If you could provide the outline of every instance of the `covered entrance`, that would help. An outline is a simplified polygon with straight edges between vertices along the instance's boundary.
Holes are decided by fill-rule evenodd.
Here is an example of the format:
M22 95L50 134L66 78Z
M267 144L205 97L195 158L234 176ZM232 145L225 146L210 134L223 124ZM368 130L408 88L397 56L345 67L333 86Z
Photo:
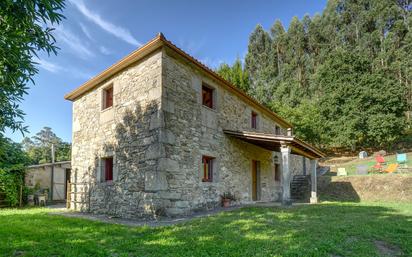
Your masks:
M290 165L290 155L291 153L303 156L310 159L311 192L310 203L317 203L317 181L316 174L317 160L326 156L318 149L299 139L292 135L292 130L288 128L288 135L279 135L255 132L243 131L224 130L224 134L258 146L270 151L281 152L281 166L282 172L281 176L282 194L281 200L283 205L291 205L291 179L292 177ZM253 160L252 165L252 200L259 200L259 175L259 162Z

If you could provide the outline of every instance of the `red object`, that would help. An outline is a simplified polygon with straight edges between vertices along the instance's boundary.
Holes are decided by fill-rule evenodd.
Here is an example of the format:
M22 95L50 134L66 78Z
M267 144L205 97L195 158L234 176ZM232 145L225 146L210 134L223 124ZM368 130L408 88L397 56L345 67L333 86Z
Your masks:
M105 90L105 98L104 109L108 108L113 106L113 87L111 87L106 89Z
M111 157L107 158L105 158L105 181L112 181L113 179L113 158Z
M378 169L379 169L379 170L383 168L383 166L379 163L378 163L374 165L373 168Z
M202 88L202 103L203 105L213 109L214 108L213 101L213 89L209 87L203 85Z
M257 113L253 112L251 114L251 125L253 129L257 129Z
M375 158L377 162L377 163L382 164L386 163L385 162L384 158L380 155L379 156L375 156L377 157Z

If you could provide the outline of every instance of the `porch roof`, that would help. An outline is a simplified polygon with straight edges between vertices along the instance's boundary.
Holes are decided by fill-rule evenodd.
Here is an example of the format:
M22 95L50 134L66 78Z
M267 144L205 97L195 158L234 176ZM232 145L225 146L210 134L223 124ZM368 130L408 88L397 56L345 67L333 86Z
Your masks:
M312 159L322 158L326 156L324 153L315 147L301 140L294 136L288 136L271 134L255 132L246 131L242 131L224 130L224 133L228 135L241 140L261 147L271 151L280 151L281 145L287 145L291 147L291 152L295 154L301 155L306 157Z

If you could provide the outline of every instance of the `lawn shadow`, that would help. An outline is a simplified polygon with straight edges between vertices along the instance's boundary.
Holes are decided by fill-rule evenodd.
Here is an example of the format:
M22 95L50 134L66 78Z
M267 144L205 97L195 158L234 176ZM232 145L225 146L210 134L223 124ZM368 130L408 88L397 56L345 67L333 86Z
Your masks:
M407 256L412 254L412 247L410 243L412 231L410 208L409 215L400 214L401 210L388 206L372 206L349 203L344 204L331 203L307 206L298 206L290 208L266 207L245 208L208 217L198 218L188 222L172 226L152 228L146 227L131 228L119 225L114 225L80 219L41 214L35 215L0 216L5 225L0 229L0 238L6 238L0 245L0 252L11 255L16 251L30 252L37 256L48 256L53 254L65 256L110 255L155 256L266 256L270 255L297 256L377 256L380 250L376 246L378 241L380 248L398 249L402 253Z
M351 202L360 202L361 198L351 183L346 181L332 181L332 176L323 176L319 178L318 185L318 193L320 201L328 201Z

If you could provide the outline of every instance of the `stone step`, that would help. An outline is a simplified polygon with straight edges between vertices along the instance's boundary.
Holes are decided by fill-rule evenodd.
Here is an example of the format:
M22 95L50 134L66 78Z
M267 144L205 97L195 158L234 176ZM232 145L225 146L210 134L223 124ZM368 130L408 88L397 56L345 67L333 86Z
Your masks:
M307 175L296 175L292 177L291 188L291 195L292 201L296 201L303 200L308 194L310 187L309 176Z

